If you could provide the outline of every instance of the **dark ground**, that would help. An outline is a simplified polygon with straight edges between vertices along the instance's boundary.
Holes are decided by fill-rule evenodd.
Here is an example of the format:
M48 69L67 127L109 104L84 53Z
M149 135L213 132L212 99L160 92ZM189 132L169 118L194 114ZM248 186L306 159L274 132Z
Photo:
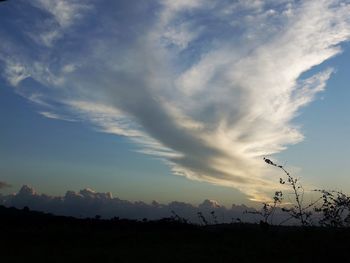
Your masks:
M179 223L170 219L165 219L157 221L142 222L130 220L113 220L79 219L49 215L24 209L7 208L0 206L0 229L1 233L0 260L5 263L16 262L149 262L328 262L338 261L350 262L350 229L305 228L297 227L275 227L263 228L257 224L230 224L206 226L199 226Z

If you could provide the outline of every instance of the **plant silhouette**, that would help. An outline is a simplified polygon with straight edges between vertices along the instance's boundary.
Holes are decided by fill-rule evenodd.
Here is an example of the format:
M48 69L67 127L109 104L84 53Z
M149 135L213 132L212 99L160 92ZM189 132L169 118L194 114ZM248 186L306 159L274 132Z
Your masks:
M321 193L323 202L321 206L315 208L315 211L321 213L322 216L318 223L322 226L329 227L346 227L350 226L350 197L340 191L315 190Z
M281 207L281 210L289 215L289 217L280 223L280 225L285 223L292 219L296 220L303 226L308 226L312 225L312 213L310 208L314 207L321 198L319 198L315 201L305 206L304 205L304 195L305 191L301 183L299 178L294 177L281 165L279 165L269 159L263 157L264 161L269 165L275 166L283 171L287 177L286 179L280 178L279 181L280 184L289 186L292 190L292 197L293 195L292 205L288 206ZM270 208L267 213L268 217L272 217L276 209L276 205L282 203L282 198L283 194L282 191L277 191L273 197L274 201L272 207L270 204ZM267 209L264 203L263 211ZM267 219L265 222L267 223Z

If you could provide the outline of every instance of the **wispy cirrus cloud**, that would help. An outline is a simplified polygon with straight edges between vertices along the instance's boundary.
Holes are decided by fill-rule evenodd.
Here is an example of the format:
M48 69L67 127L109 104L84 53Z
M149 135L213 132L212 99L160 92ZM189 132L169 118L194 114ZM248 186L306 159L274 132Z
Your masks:
M36 24L40 31L40 33L36 32L28 32L28 35L35 41L46 46L51 47L55 41L59 40L64 34L67 29L82 18L83 14L90 9L89 1L63 0L35 0L31 2L32 5L42 11L42 15L45 17L40 24Z
M48 111L39 111L41 112L37 112L41 115L47 118L52 119L58 120L71 121L75 121L74 119L66 117L56 113Z
M6 49L10 57L0 51L0 58L3 64L3 76L18 90L26 90L25 94L36 94L37 90L24 84L24 79L29 78L40 84L45 96L60 103L61 107L57 111L63 110L92 123L103 131L130 137L144 147L144 152L162 156L175 173L189 178L238 188L252 199L262 199L263 193L271 189L274 184L261 164L261 157L282 151L289 145L302 141L303 137L298 126L292 122L300 108L311 102L317 93L323 90L332 73L332 68L319 72L307 78L301 78L302 74L341 52L340 44L350 38L350 6L348 1L253 1L207 1L203 0L179 1L148 1L138 2L120 1L112 4L103 0L98 3L74 1L62 1L58 4L44 1L36 1L31 12L43 12L52 15L48 18L48 24L55 22L59 29L59 37L54 37L46 43L46 49L37 49L43 35L50 31L50 26L36 27L29 34L8 19L7 23L18 27L16 35L2 28L0 34L12 47ZM23 47L23 38L30 43L31 49ZM33 56L33 49L39 53ZM32 36L39 36L33 41Z

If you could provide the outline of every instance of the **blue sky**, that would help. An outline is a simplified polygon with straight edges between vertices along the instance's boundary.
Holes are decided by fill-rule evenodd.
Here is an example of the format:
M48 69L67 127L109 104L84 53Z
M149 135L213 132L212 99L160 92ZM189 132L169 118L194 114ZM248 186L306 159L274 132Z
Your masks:
M8 1L0 5L0 119L1 123L0 138L0 179L14 186L1 191L11 192L23 184L33 185L38 191L60 196L67 190L76 190L88 187L101 192L109 192L128 200L160 201L165 202L176 200L198 203L207 198L217 200L223 204L240 203L265 200L278 185L279 172L266 166L261 159L265 156L272 157L288 167L295 174L301 176L309 190L316 187L335 188L350 191L348 180L350 147L348 138L350 123L348 116L350 47L347 42L350 37L349 1L209 1L203 0L181 1L118 1L112 4L107 1Z

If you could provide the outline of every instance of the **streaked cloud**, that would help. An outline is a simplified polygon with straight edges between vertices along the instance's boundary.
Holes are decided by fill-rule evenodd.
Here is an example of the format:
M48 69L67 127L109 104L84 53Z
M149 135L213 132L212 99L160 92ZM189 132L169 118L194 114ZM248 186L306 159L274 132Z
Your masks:
M40 111L42 112L37 112L41 115L47 118L52 119L68 121L75 121L75 120L58 114L52 112L46 111Z
M261 161L263 156L275 154L304 139L298 125L293 122L300 109L315 99L315 95L325 89L327 80L331 77L333 69L327 69L306 77L302 74L341 52L341 43L350 38L350 5L348 1L329 0L301 1L177 1L145 1L141 2L120 1L113 3L101 0L97 3L81 1L36 1L30 5L34 24L39 23L34 14L43 12L48 16L41 28L36 26L29 32L22 29L21 22L14 24L9 20L5 21L17 29L15 36L12 31L2 28L0 35L11 47L0 44L4 48L0 53L4 78L30 99L39 91L32 85L26 85L24 79L30 79L40 85L40 93L60 104L53 110L42 110L48 117L64 115L68 112L73 116L89 122L101 131L130 137L133 141L141 145L140 151L161 156L170 166L174 173L188 178L236 188L247 194L250 199L261 200L277 181ZM25 22L29 18L19 16L17 20ZM25 46L23 38L31 44ZM44 44L46 48L38 48Z

